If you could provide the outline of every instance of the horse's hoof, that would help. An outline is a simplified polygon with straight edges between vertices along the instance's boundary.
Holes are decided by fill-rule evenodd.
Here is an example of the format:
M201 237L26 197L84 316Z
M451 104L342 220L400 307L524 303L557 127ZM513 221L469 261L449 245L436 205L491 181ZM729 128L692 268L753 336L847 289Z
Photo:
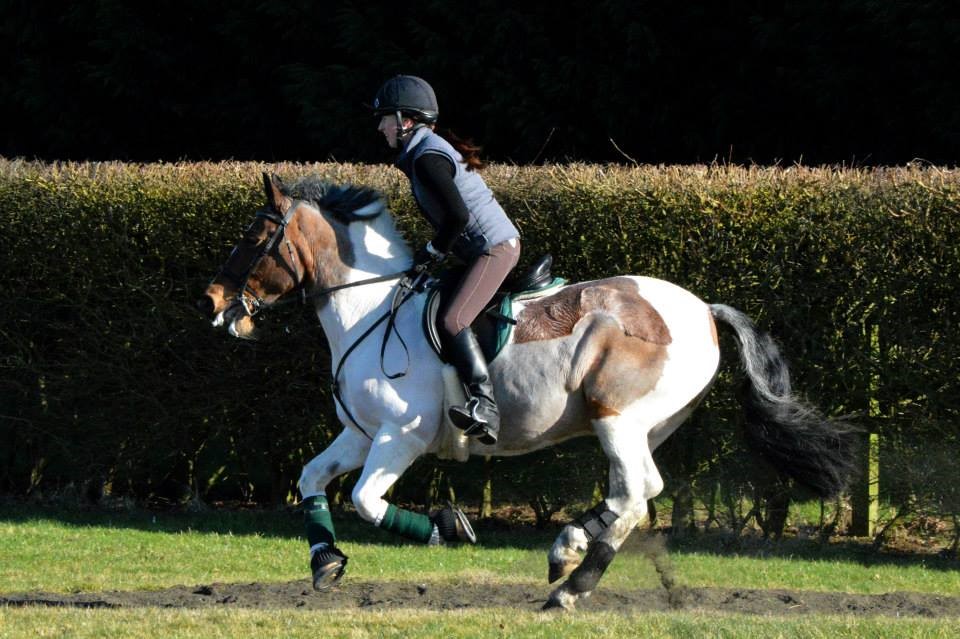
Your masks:
M550 610L557 610L561 611L565 610L559 601L558 601L552 597L545 602L541 609L545 611Z
M341 578L345 571L348 560L346 556L335 548L319 550L315 552L311 560L311 567L313 578L313 589L321 592L332 588Z
M575 608L576 597L567 592L562 586L552 592L545 604L543 605L542 610L550 610L573 611Z
M447 506L434 514L431 518L432 522L437 526L441 538L446 542L464 542L472 544L477 543L477 536L468 519L461 509L448 502Z

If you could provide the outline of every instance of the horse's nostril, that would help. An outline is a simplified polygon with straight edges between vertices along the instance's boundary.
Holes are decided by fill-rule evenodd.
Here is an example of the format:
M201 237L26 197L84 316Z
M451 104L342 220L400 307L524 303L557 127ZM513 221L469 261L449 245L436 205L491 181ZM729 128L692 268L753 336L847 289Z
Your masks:
M205 316L211 318L214 316L215 304L211 297L206 295L198 300L196 304L197 309Z

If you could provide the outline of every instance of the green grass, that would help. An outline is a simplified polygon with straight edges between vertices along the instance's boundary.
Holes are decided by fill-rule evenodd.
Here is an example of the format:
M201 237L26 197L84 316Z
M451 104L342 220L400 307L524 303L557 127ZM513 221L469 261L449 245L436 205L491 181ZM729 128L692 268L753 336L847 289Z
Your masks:
M88 610L0 609L0 627L7 639L46 637L143 637L148 627L150 636L169 638L192 637L226 638L245 637L399 637L503 637L520 638L588 637L595 638L646 637L703 639L720 638L863 639L897 637L947 638L956 637L956 620L943 620L827 617L787 619L699 613L609 614L587 613L560 615L493 608L477 612L392 611L388 613L351 611L319 612L236 610L220 611L154 610Z
M618 614L581 612L574 615L553 615L514 609L488 609L462 612L408 611L185 610L143 609L111 610L0 608L0 626L3 637L141 637L146 626L154 636L175 637L333 636L600 637L641 636L672 637L954 637L956 620L827 617L767 618L695 613ZM306 547L300 536L300 516L289 512L215 512L202 514L57 512L46 508L16 509L0 505L0 593L43 590L56 592L149 589L214 582L283 581L307 578ZM842 544L822 548L813 543L791 542L747 545L730 552L708 534L669 544L669 552L679 583L690 586L793 589L878 593L900 590L960 595L960 575L956 563L921 557L887 557ZM547 594L545 553L558 530L542 531L519 527L509 531L480 529L482 546L454 548L429 548L401 543L348 515L337 518L342 547L351 556L350 580L486 581L535 583ZM658 587L658 578L640 543L633 542L618 556L599 587L610 590Z
M283 581L307 577L306 544L301 538L300 514L288 512L215 512L203 514L55 512L49 509L14 510L0 507L0 592L152 589L212 582ZM960 595L960 576L955 563L930 557L889 557L842 545L821 547L813 542L782 542L726 551L709 535L670 543L670 556L679 582L692 587L788 588L873 594L901 590ZM347 514L336 519L341 546L351 559L349 577L359 580L417 580L426 581L488 580L545 584L546 552L558 530L538 531L523 526L506 532L480 529L481 545L470 547L430 548L403 543ZM654 588L660 583L651 563L643 554L640 543L629 542L605 575L602 586L613 589Z
M0 512L0 592L40 590L56 591L154 589L183 584L247 581L282 581L307 577L307 543L300 537L300 516L287 513L215 513L208 515L123 514L95 515L68 512L54 517L49 513L36 512L5 517ZM464 579L495 579L503 581L540 581L546 572L545 551L549 542L541 535L538 550L504 544L493 550L486 547L432 548L395 542L391 536L352 518L337 525L342 537L340 546L350 557L350 576L360 580L409 580L413 574L422 581L444 581ZM504 543L504 533L487 535L493 543Z

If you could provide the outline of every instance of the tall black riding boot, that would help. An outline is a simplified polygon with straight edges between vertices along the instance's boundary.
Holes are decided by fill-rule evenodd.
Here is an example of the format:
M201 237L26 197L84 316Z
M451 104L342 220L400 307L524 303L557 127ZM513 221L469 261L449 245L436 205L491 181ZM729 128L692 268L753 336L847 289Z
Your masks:
M467 435L477 437L480 442L489 445L496 444L499 430L499 413L493 394L493 387L489 377L486 360L473 331L469 327L463 330L448 342L450 358L466 391L467 401L465 406L454 406L449 409L449 415L454 425L463 430Z

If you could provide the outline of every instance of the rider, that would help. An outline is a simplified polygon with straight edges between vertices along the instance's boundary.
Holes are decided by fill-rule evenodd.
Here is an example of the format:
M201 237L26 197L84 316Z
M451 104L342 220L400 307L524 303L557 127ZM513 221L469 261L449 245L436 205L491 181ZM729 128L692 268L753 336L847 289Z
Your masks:
M451 253L466 263L467 267L440 318L440 330L446 350L467 392L467 404L450 408L449 414L454 425L486 444L495 444L499 430L499 415L485 358L470 325L485 307L518 260L520 252L519 233L477 171L484 165L478 157L479 148L450 134L445 138L434 131L439 112L435 93L429 84L419 77L398 74L384 83L377 93L373 105L375 115L380 117L378 131L382 132L389 146L400 151L395 163L410 180L413 196L435 233L433 238L414 254L414 267L424 269L443 260Z

